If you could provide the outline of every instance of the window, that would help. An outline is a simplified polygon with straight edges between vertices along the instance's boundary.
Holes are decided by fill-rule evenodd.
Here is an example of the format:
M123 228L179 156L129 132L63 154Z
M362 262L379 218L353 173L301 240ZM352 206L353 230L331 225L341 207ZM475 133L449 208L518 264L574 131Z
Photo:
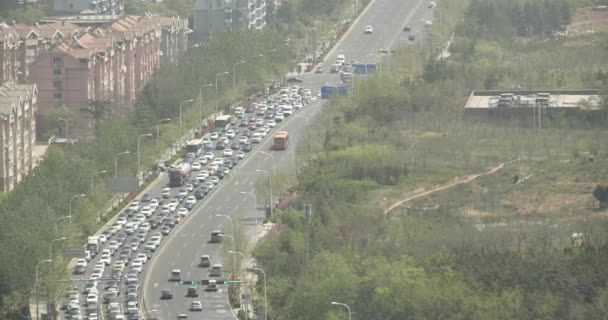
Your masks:
M57 92L53 94L54 99L60 99L62 98L62 94L61 92Z
M62 82L60 81L53 81L53 87L57 89L61 89L62 85Z
M53 64L57 65L61 65L62 63L62 57L60 56L54 56L53 59Z
M216 0L217 7L221 7L222 5L222 0Z
M60 69L54 69L53 72L54 75L59 76L62 74L62 70Z

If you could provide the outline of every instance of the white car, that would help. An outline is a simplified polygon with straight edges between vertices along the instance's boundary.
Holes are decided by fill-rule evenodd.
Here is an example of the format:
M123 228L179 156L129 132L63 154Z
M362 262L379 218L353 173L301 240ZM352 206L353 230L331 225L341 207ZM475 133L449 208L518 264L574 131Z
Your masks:
M233 155L233 150L231 149L225 149L223 152L223 156L226 157L232 157Z
M111 256L107 254L105 254L100 257L99 261L104 263L107 267L108 266L111 264Z
M191 184L187 184L183 187L187 190L185 191L192 192L194 191L194 186Z
M132 202L131 203L128 208L134 211L138 211L139 210L140 202L136 200Z
M188 190L186 189L180 189L178 195L181 197L186 197L188 194Z
M251 142L254 143L260 143L263 137L261 133L257 132L256 132L252 135Z
M212 160L214 157L214 153L211 151L207 151L203 156L203 157L209 159L207 160Z
M116 220L116 224L119 225L125 225L128 221L126 217L120 217Z
M294 105L294 109L297 110L301 109L303 106L303 104L299 102L296 102Z
M75 266L77 267L86 268L87 264L87 263L86 259L78 259Z
M241 136L239 139L239 143L240 143L244 144L248 142L248 137L246 136Z
M156 244L152 242L148 242L148 244L147 242L144 248L145 250L154 251L156 250L157 246Z
M168 206L168 207L170 211L170 212L174 212L177 209L178 203L170 203Z
M426 28L427 27L431 27L432 25L432 21L428 20L426 20L424 24Z
M277 113L275 116L275 121L278 122L279 122L283 121L285 117L284 116L282 113Z
M152 236L150 240L150 242L152 242L156 244L158 246L160 245L162 237L163 236L159 234L155 234L157 235Z
M236 132L233 130L228 130L226 133L226 137L230 139L232 139L236 136Z
M148 259L148 256L144 253L140 253L136 255L135 261L142 261L142 263L146 263Z
M209 181L213 183L214 185L219 183L219 177L215 176L211 176L209 179Z
M368 25L369 26L366 26L364 33L367 34L372 34L373 32L373 27Z
M196 198L193 196L188 196L185 202L187 203L191 203L193 205L197 204L196 203Z
M184 217L188 214L189 210L185 208L180 208L177 213L179 215L183 217Z
M130 270L137 271L139 274L142 271L143 267L143 262L140 260L137 260L133 261L130 267Z
M217 140L219 137L218 133L216 132L212 132L209 137L210 140Z
M276 121L272 119L268 120L270 121L266 121L268 122L266 123L268 127L272 128L276 127Z
M89 304L93 304L97 303L98 299L98 298L97 294L93 293L89 293L86 298L86 303Z
M114 252L120 247L120 243L119 245L118 241L113 240L111 241L110 242L108 248L113 252Z
M199 159L198 163L202 166L207 164L208 162L208 158L204 157L200 158L202 159Z
M199 183L203 182L207 179L208 175L209 174L205 175L200 174L196 176L196 181L197 179Z
M149 231L151 228L150 224L147 222L145 222L141 224L139 228L140 230L144 230Z
M145 206L145 208L144 206L140 212L147 217L150 217L151 216L153 212L151 208L149 207L151 206Z
M162 198L169 198L171 195L171 189L169 188L163 188L162 192L161 193Z
M202 166L199 162L193 162L191 166L191 167L193 171L197 171L201 170Z
M218 164L214 164L216 163L212 164L209 167L209 169L213 172L214 172L218 170L220 165Z
M245 157L246 153L242 151L238 151L236 155L237 158L239 159L243 159Z
M149 205L152 211L155 211L158 207L159 205L159 201L155 198L150 201Z

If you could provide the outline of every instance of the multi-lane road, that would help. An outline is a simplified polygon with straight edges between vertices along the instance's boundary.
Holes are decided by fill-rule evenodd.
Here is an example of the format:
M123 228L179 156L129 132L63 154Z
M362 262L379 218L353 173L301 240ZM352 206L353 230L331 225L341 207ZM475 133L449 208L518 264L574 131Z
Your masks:
M212 230L220 229L230 235L230 222L227 218L215 216L219 214L230 216L233 223L241 225L250 239L255 241L259 235L260 226L255 223L257 217L263 217L263 210L254 208L253 198L240 192L253 192L257 180L266 176L261 170L281 172L294 169L292 158L293 147L283 151L270 151L271 138L267 137L219 183L217 187L188 214L163 241L160 247L145 265L140 289L140 299L145 301L144 317L162 320L176 319L178 314L188 314L190 319L236 319L228 303L226 287L221 286L219 291L207 293L202 286L198 285L200 296L196 298L185 298L187 286L168 281L171 269L181 269L183 279L196 280L208 279L208 268L198 267L201 255L210 255L215 263L221 263L223 245L208 243ZM433 15L428 0L373 0L360 17L356 19L349 30L326 57L323 66L325 73L300 75L304 81L301 86L317 92L324 83L339 83L339 75L326 73L338 54L345 54L347 62L353 59L360 62L373 63L378 57L378 49L394 49L407 44L399 38L407 38L408 33L402 31L404 26L410 26L420 40L425 20L431 20ZM306 128L309 121L314 121L315 116L321 109L321 100L306 106L297 112L298 116L291 116L279 124L279 129L289 131L293 141L306 137ZM160 197L161 191L168 183L168 176L162 175L145 191L156 197ZM203 312L189 312L190 305L193 300L202 301ZM174 296L169 300L160 300L162 289L172 289ZM373 34L363 34L367 25L373 26ZM99 257L90 263L85 275L90 274L93 264ZM224 270L227 279L231 270ZM171 194L176 194L179 188L174 189ZM109 275L109 266L104 274ZM281 191L275 190L275 195Z

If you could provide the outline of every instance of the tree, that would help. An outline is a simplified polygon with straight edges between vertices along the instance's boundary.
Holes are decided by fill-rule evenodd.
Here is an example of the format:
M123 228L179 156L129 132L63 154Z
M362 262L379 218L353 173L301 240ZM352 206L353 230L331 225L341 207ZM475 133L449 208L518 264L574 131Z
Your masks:
M599 201L599 209L601 210L605 209L608 205L608 186L604 186L598 185L593 192L593 196Z

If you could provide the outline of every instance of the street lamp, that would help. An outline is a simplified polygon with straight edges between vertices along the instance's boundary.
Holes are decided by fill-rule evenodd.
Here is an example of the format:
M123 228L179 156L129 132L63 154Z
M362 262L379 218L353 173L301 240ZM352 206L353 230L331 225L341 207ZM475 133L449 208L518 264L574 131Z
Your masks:
M140 141L142 137L151 137L153 136L152 133L148 133L146 134L142 134L138 137L137 142L137 172L136 176L139 176L140 170Z
M69 210L68 215L70 224L71 226L72 220L71 222L72 212L72 204L75 199L83 197L87 197L86 196L85 194L77 194L79 195L75 195L70 199L69 204Z
M267 320L267 306L266 279L266 275L264 271L260 268L254 267L250 267L249 270L254 270L259 271L263 274L264 288L264 320Z
M64 118L57 118L57 120L63 121L65 124L65 129L66 127L65 133L65 137L68 138L69 138L69 133L68 128L69 130L68 126L69 128L68 124L68 120Z
M202 109L203 111L202 102L202 92L203 88L211 87L215 86L212 84L208 84L200 87L199 92L199 118L201 125L203 121L203 114Z
M235 255L233 254L238 254L242 256L243 260L246 260L247 258L244 253L238 251L234 251L231 250L227 252L231 254Z
M58 225L61 220L66 219L70 219L71 222L71 215L67 216L66 216L58 218L55 224L55 227L56 235L58 235Z
M54 239L50 242L49 247L49 259L52 260L52 248L53 242L58 241L66 240L68 238L64 237L59 238L55 239Z
M93 195L94 191L94 180L95 176L108 172L106 170L102 170L102 171L95 172L91 177L91 195Z
M236 66L246 63L246 62L247 61L243 60L242 61L234 63L233 66L233 90L236 91Z
M217 118L218 108L219 93L218 90L218 80L220 76L229 74L230 73L226 71L224 72L223 72L216 74L215 83L216 94L215 105L215 117L213 118Z
M269 176L270 188L270 209L271 217L273 214L273 199L272 180L272 176L269 172L265 170L257 169L256 172L262 172L268 175Z
M233 278L236 278L236 254L233 253ZM233 245L233 252L236 252L235 245L235 240L233 236L225 234L221 234L221 237L227 237L232 239Z
M266 155L266 156L270 156L272 159L272 167L273 175L275 175L276 174L275 169L275 157L271 154L264 151L260 151L260 153Z
M254 206L256 221L256 229L260 228L259 227L259 222L258 218L259 214L257 208L257 198L253 192L247 192L241 191L240 194L249 195L253 197L254 201ZM259 235L259 229L256 233Z
M340 305L346 307L348 311L348 316L349 320L351 320L351 311L350 307L346 304L338 302L334 302L336 301L330 303L333 305Z
M49 263L53 261L50 259L46 259L48 260L43 260L37 263L35 270L35 280L36 300L36 320L40 319L39 318L39 303L38 286L39 278L38 273L39 275L38 269L40 264L42 263L49 262Z
M156 139L157 153L159 156L160 157L160 147L159 143L160 129L160 124L169 122L170 120L171 122L171 118L166 118L164 119L158 120L156 128ZM160 158L159 159L160 162Z
M187 103L195 101L192 99L182 101L179 105L179 127L180 139L181 141L182 133L182 107L184 103Z
M118 159L120 155L123 155L130 154L130 151L128 150L117 154L115 158L115 177L119 176L118 175Z

